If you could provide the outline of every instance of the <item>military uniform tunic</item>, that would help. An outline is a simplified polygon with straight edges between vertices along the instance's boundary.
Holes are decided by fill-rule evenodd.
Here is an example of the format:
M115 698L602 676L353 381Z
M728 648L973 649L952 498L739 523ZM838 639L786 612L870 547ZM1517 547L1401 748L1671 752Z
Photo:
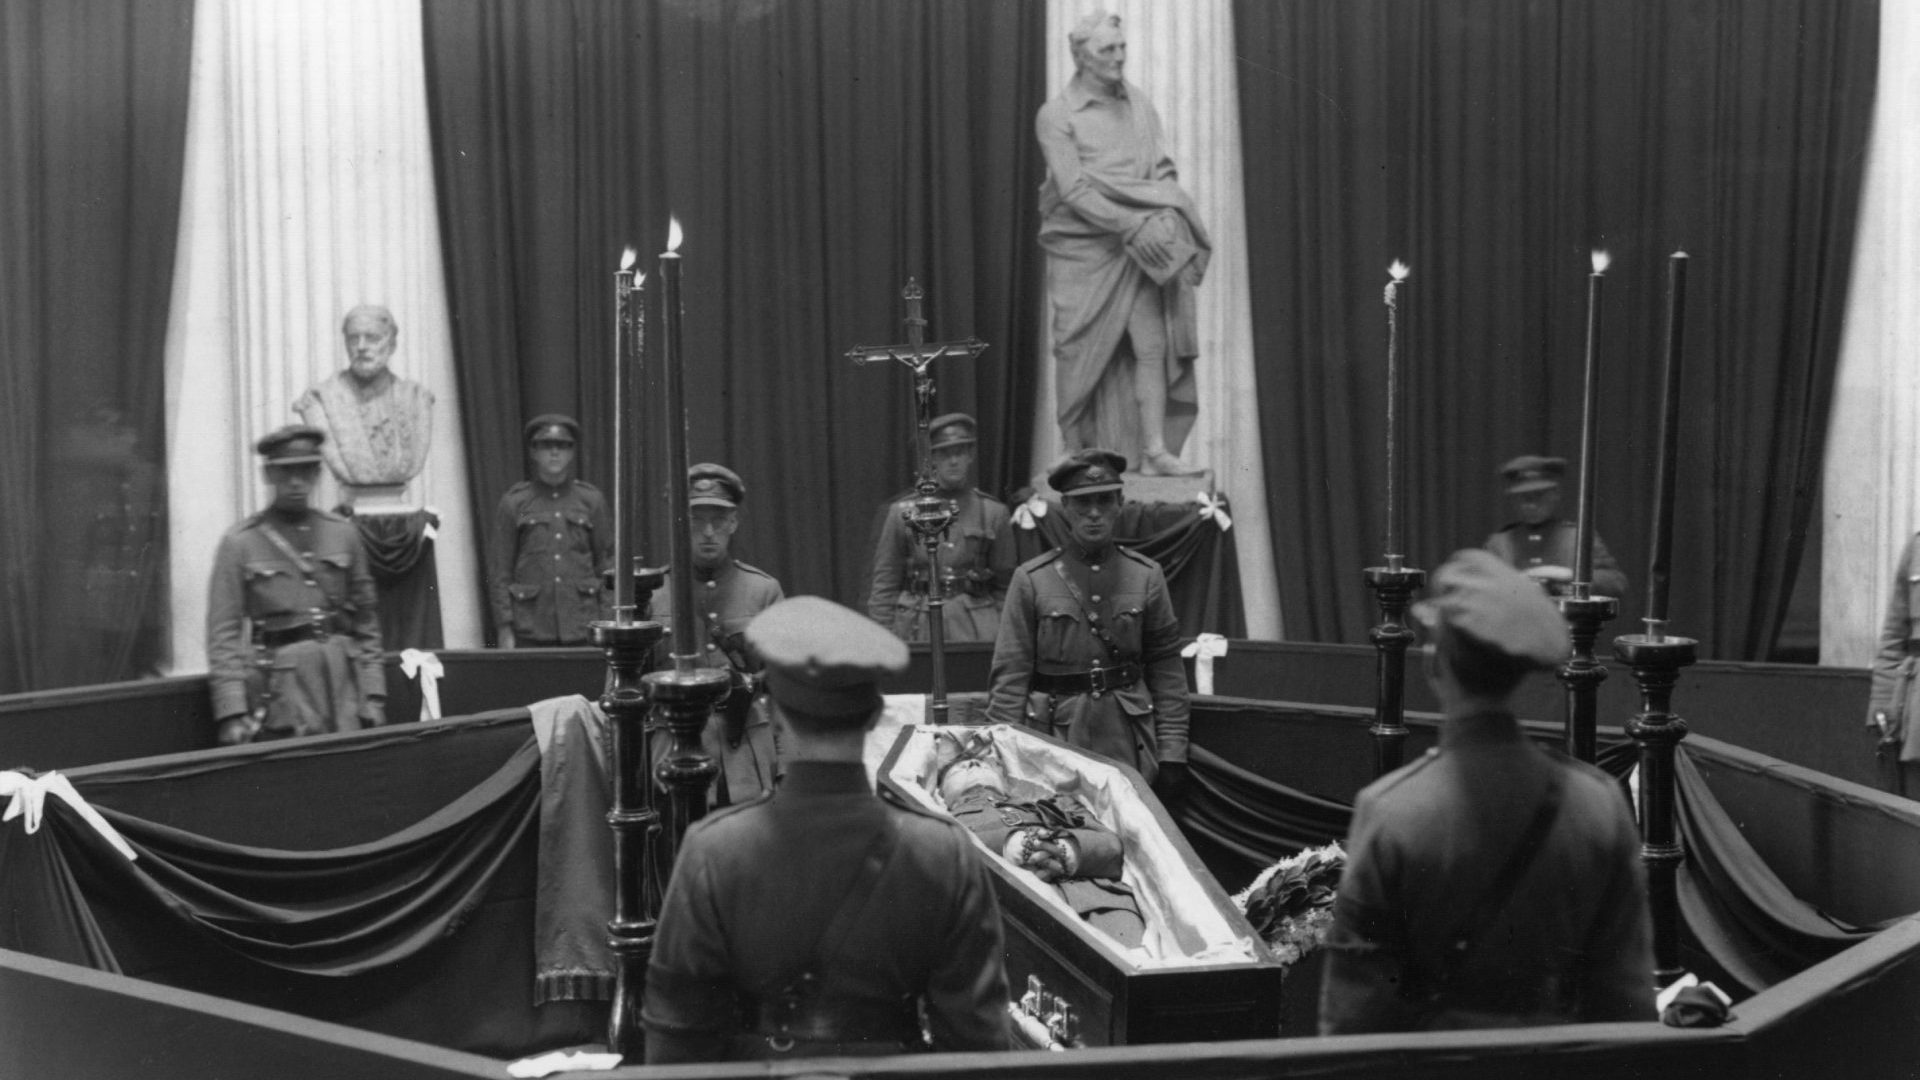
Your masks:
M519 481L504 494L496 511L490 553L490 599L496 626L511 627L518 645L577 645L591 643L591 622L605 617L603 575L612 562L612 528L604 496L591 484L575 479L555 487L536 481Z
M1524 572L1545 565L1563 566L1572 569L1576 564L1577 529L1574 523L1556 519L1534 527L1522 522L1510 523L1489 537L1482 546L1512 566ZM1628 579L1597 533L1593 538L1592 566L1593 592L1597 595L1622 599L1628 586ZM1549 582L1552 595L1560 595L1566 591L1565 583Z
M1026 792L1008 795L983 786L969 789L947 806L948 813L982 840L989 850L1004 856L1008 840L1015 831L1026 830L1051 837L1071 837L1080 857L1074 876L1054 883L1064 899L1082 919L1114 938L1126 947L1138 947L1144 939L1144 921L1132 888L1121 881L1125 869L1124 846L1118 835L1100 823L1075 794L1028 796Z
M1443 721L1439 749L1365 787L1358 798L1347 842L1348 860L1335 903L1320 1010L1322 1034L1654 1019L1650 922L1639 837L1625 798L1615 781L1590 765L1550 753L1531 743L1510 713L1491 712ZM1479 907L1479 898L1526 833L1555 770L1565 770L1558 816L1505 901ZM1486 920L1449 978L1441 958L1475 908Z
M947 583L942 622L946 642L994 641L1007 587L1015 562L1010 512L1005 504L976 489L963 492L956 499L959 511L940 547L941 571ZM909 643L930 640L927 618L930 570L924 542L905 523L901 512L913 502L909 498L888 507L877 546L868 603L868 614Z
M666 892L648 969L641 1018L648 1031L648 1062L778 1056L765 1035L756 1033L757 1002L777 1001L809 971L815 975L794 1016L795 1053L896 1053L914 1041L911 1016L915 1001L924 1002L927 1030L936 1052L1007 1049L1007 993L1000 914L986 867L965 831L947 817L875 793L859 763L797 761L772 796L708 815L688 830ZM843 906L849 910L831 941L823 941ZM861 872L870 858L878 863L878 874Z
M694 628L700 667L740 670L750 667L740 636L753 617L784 598L783 589L772 576L752 566L730 558L711 574L695 569L692 593L695 610ZM715 711L703 733L703 745L722 767L713 792L716 798L724 792L727 802L743 802L770 788L775 776L776 752L771 721L764 702L756 702L739 730L730 732L723 711ZM655 594L652 618L670 626L673 617L671 576ZM664 666L671 651L679 650L669 637L659 648L657 663ZM664 736L651 740L655 761L664 756L669 743Z
M263 734L302 735L360 728L365 699L386 697L374 582L357 528L341 517L317 509L295 518L267 509L244 520L224 534L216 550L207 615L209 678L214 716L220 720L252 714L254 704L264 697ZM301 638L257 649L253 639L263 633L270 639Z
M1188 755L1189 700L1178 625L1161 568L1150 558L1114 544L1092 562L1072 543L1023 563L1013 574L993 657L988 722L1021 723L1134 767L1151 783L1163 762L1186 762ZM1063 695L1030 691L1033 673L1084 673L1097 664L1106 669L1134 662L1143 668L1142 677L1123 689ZM1109 648L1096 631L1104 627L1115 647Z

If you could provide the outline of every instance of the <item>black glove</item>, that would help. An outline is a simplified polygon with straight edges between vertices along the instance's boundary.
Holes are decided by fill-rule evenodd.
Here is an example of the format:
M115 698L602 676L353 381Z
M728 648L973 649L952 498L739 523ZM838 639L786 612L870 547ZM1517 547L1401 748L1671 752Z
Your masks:
M1164 804L1171 806L1181 802L1188 792L1191 782L1188 763L1184 761L1162 761L1152 787L1154 792Z

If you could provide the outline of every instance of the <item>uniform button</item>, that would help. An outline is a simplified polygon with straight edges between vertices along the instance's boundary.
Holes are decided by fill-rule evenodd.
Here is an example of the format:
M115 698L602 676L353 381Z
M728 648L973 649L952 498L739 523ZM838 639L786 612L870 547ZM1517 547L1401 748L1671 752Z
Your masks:
M314 578L308 578L304 579L305 583L310 586L313 586L317 584Z
M1532 557L1529 561L1530 565L1540 565L1543 560L1539 557Z
M713 580L709 580L704 583L708 589L717 589L717 582Z
M1095 572L1098 572L1101 568L1100 564L1091 564L1090 569Z
M706 649L708 652L712 652L716 650L716 646L710 643L706 645Z
M1096 603L1101 602L1102 598L1100 595L1096 594L1097 595L1093 595L1092 600Z
M708 621L711 623L719 623L719 617L717 612L710 612L707 617Z

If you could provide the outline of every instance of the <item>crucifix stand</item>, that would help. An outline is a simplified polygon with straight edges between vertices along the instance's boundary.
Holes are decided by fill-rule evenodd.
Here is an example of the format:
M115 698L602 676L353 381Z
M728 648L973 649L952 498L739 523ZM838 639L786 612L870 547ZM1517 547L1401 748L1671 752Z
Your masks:
M907 305L905 344L853 347L846 355L858 366L892 360L913 370L917 423L917 446L920 462L915 498L902 510L903 522L923 543L929 562L927 613L932 667L930 697L932 722L946 724L948 708L944 668L944 607L947 589L939 563L939 543L959 511L956 503L941 496L933 474L930 445L930 424L937 390L930 366L943 357L977 357L988 345L974 337L964 341L925 343L926 322L922 307L924 292L915 279L910 278L902 293Z

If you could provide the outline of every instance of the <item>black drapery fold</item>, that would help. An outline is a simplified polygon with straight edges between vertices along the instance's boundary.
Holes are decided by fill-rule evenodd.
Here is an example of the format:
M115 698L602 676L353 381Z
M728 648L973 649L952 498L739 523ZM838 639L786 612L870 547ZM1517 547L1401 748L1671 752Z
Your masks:
M1608 250L1597 415L1595 527L1633 579L1618 625L1633 625L1645 585L1661 380L1665 261L1675 249L1691 254L1671 617L1713 657L1764 660L1779 633L1814 518L1877 64L1876 0L1693 0L1655 5L1487 0L1408 5L1377 0L1235 1L1259 399L1280 591L1288 632L1308 640L1360 641L1375 615L1358 570L1381 559L1385 492L1386 266L1397 257L1412 264L1405 351L1410 557L1428 569L1508 521L1494 470L1521 452L1578 457L1589 251ZM1569 483L1562 509L1571 520L1576 489Z
M609 486L613 275L624 246L637 248L646 272L648 379L658 378L661 312L656 262L671 213L685 229L685 359L690 461L721 461L742 474L749 492L738 540L789 592L859 597L872 561L856 544L875 500L912 478L910 376L903 367L855 369L843 356L852 345L903 341L901 290L910 276L925 288L929 339L980 337L991 347L978 361L940 361L941 407L982 417L982 484L999 492L1015 486L1031 452L1025 404L1034 398L1038 271L1036 190L1041 168L1029 127L1044 94L1044 7L1012 0L828 0L818 3L629 4L615 0L429 0L423 6L429 106L445 259L477 519L486 521L502 491L523 474L520 423L543 410L573 413L584 423L583 475ZM636 423L645 442L638 554L664 561L662 418L652 398Z
M1863 927L1837 919L1798 898L1766 865L1710 790L1683 743L1675 757L1677 827L1684 855L1677 880L1682 926L1702 953L1748 992L1761 990L1826 959L1878 932L1895 920ZM1611 774L1623 778L1639 764L1638 746L1630 741L1603 748L1596 762Z
M178 222L187 102L193 0L0 0L0 237L0 443L0 634L0 693L131 679L149 671L157 658L165 612L164 349Z
M94 907L139 908L165 915L179 930L280 970L335 977L355 975L408 959L455 931L469 910L482 899L506 856L538 817L540 754L530 740L484 781L419 822L372 842L320 851L281 850L228 843L98 807L138 854L129 862L62 800L46 800L46 828L30 836L14 825L0 835L0 881L9 918L0 921L0 945L118 971L111 945L99 926Z
M1161 565L1183 637L1213 632L1231 638L1245 637L1245 618L1233 534L1193 503L1151 503L1130 501L1123 504L1113 530L1116 542L1153 559ZM1016 523L1013 530L1017 560L1021 562L1070 542L1072 530L1058 502L1047 500L1048 512L1032 517L1033 529ZM1015 492L1016 503L1025 503L1030 496L1030 488ZM1220 509L1231 514L1225 496L1220 496Z

